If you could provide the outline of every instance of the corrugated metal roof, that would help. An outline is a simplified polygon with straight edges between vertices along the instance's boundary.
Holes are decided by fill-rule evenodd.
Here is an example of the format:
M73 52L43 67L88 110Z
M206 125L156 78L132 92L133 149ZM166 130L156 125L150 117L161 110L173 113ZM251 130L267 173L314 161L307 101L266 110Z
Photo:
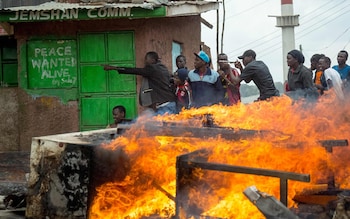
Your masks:
M172 1L167 3L167 16L181 16L196 15L209 11L213 10L217 10L220 2L214 1Z
M138 7L148 9L152 9L158 5L160 4L155 3L146 3L148 2L140 3L89 3L91 4L85 3L64 3L52 2L49 2L34 6L29 6L11 7L2 9L2 11L43 11L56 10L58 9L64 11L70 9L90 9L105 8L112 7L125 8L129 8Z
M0 0L0 5L2 10L2 8L14 7L21 6L35 5L44 4L42 3L53 1L51 0Z
M106 2L98 3L69 3L49 2L34 6L25 6L4 8L0 10L0 12L7 13L11 13L24 12L22 20L22 15L13 15L14 18L21 22L29 21L30 16L26 13L31 11L36 12L40 12L61 10L63 13L68 12L71 10L99 10L119 8L129 9L132 8L140 8L148 10L156 10L162 7L165 7L165 12L164 16L169 17L198 15L205 12L212 10L217 10L220 2L216 1L172 1L168 2L168 0L130 0L135 3L105 3ZM46 20L49 15L45 14L46 15L45 19L40 20L40 15L35 14L35 17L30 21L41 21ZM7 15L2 18L5 22L9 21L15 22L16 21ZM136 3L138 1L145 1L140 3ZM95 15L92 19L96 19Z
M148 0L141 3L107 3L103 2L95 3L69 3L49 2L34 6L28 6L10 7L1 9L1 11L44 11L55 10L59 9L63 11L70 9L93 9L114 7L123 8L131 8L138 7L146 9L152 9L161 5L170 6L175 6L192 5L196 5L200 6L210 4L219 4L215 1L172 1L168 2L167 0Z

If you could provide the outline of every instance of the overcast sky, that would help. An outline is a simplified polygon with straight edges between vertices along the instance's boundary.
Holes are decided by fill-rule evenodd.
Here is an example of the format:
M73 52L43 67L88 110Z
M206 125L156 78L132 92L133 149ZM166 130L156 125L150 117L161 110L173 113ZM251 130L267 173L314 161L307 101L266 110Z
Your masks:
M281 0L225 0L226 18L223 45L223 52L228 54L230 61L235 61L246 49L253 49L257 54L256 59L264 61L269 68L275 82L283 82L283 64L286 60L286 54L282 54L282 29L276 26L276 18L268 16L271 15L281 15ZM333 65L337 64L336 58L339 51L344 49L350 52L350 0L293 0L293 6L294 14L299 16L299 25L294 30L297 50L301 47L306 60L305 65L309 68L311 56L316 53L322 53L331 58ZM202 41L211 48L213 63L216 63L216 11L211 11L202 14L202 17L215 26L212 30L202 24ZM222 4L220 6L219 23L220 31L219 36L221 39L222 13ZM218 69L215 64L213 69Z

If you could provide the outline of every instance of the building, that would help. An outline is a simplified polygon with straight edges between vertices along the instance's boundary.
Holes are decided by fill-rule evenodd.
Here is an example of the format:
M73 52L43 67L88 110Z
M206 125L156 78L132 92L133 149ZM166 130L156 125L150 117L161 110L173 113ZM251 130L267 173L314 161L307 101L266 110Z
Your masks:
M0 10L0 22L7 35L1 37L0 42L1 55L0 62L1 71L0 78L0 114L3 121L0 125L0 151L30 151L31 137L104 128L113 121L111 110L115 105L124 104L127 109L127 118L135 118L144 109L138 105L138 93L141 77L130 75L120 75L113 71L104 71L101 65L106 64L125 66L143 66L145 52L157 51L163 62L170 70L174 69L175 63L174 59L179 54L184 54L188 59L188 66L192 68L194 57L193 52L199 52L201 44L201 13L218 8L218 2L196 1L173 1L151 0L143 2L107 1L69 0L71 1L52 1L33 6L5 7Z

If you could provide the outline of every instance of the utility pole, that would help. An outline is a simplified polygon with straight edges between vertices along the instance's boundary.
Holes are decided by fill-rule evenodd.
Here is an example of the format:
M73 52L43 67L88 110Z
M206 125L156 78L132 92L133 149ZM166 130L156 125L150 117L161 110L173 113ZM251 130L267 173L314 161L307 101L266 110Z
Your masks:
M287 53L292 50L295 49L295 39L294 28L295 26L299 26L299 15L294 15L293 8L293 0L281 0L281 16L270 16L272 17L276 17L276 21L277 21L276 27L281 27L282 29L282 41L283 73L283 78L285 82L287 80L288 70L288 66L286 60Z

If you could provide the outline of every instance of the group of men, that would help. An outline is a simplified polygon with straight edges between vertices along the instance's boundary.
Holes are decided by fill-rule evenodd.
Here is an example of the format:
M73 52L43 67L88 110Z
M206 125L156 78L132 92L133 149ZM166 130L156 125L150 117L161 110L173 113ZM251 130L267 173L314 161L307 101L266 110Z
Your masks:
M226 105L232 105L241 101L240 92L239 90L241 81L249 82L253 81L259 90L260 94L257 101L266 100L280 95L278 89L276 89L272 76L266 64L262 61L256 60L256 53L252 50L248 50L238 57L242 62L238 61L234 62L235 69L231 66L227 55L223 53L219 54L218 59L219 70L216 71L210 67L211 63L210 57L203 51L195 53L194 69L188 70L186 66L186 58L182 55L178 56L176 60L178 68L175 73L169 73L168 69L161 62L157 53L153 51L149 52L145 55L145 66L142 68L134 68L104 65L104 70L115 70L122 74L133 74L143 76L139 99L140 104L153 109L155 113L161 115L166 113L173 114L177 113L183 108L208 106L220 103ZM305 59L302 53L297 50L292 50L287 55L287 62L289 67L288 80L285 85L285 93L293 98L308 97L317 98L319 94L316 89L324 90L335 86L336 82L335 76L330 76L326 73L330 66L330 58L323 56L319 57L315 65L315 60L311 59L312 66L318 66L313 69L304 66ZM311 72L315 69L325 72L326 79L326 83L317 86ZM347 52L341 51L338 55L338 61L347 59ZM342 79L347 80L348 72L342 75ZM322 78L315 73L315 78Z
M344 99L344 95L349 93L350 84L349 86L350 78L350 66L346 64L348 57L348 52L344 50L338 51L337 60L338 64L331 67L331 59L323 54L315 54L310 58L311 65L310 69L315 72L314 75L313 81L320 94L323 95L325 91L333 88L336 94L339 99Z
M240 102L240 96L239 87L242 80L249 82L253 80L260 90L259 100L265 100L274 96L279 96L279 92L275 87L272 77L266 65L261 61L255 60L257 54L252 50L246 50L243 55L239 57L242 61L245 68L243 68L240 62L236 62L235 66L242 72L240 73L235 69L230 66L227 55L223 53L218 56L218 63L221 68L217 71L210 68L211 60L209 56L203 51L195 53L194 69L189 71L185 66L186 62L184 56L179 56L179 62L178 69L174 74L170 74L166 67L160 61L158 54L155 52L148 52L145 56L145 66L142 68L134 68L104 65L104 70L115 70L122 74L132 74L144 76L143 77L140 93L140 105L152 108L156 113L161 115L167 113L171 114L179 112L178 102L181 102L182 94L186 94L182 88L186 85L190 88L186 100L187 104L180 104L180 106L185 108L194 107L196 108L221 103L227 105L231 105ZM177 82L174 87L170 82L172 75Z
M343 50L340 51L337 58L338 64L331 67L331 59L323 54L314 54L310 60L310 68L307 68L304 64L305 59L302 53L297 50L291 50L287 56L287 61L289 68L288 77L288 81L285 86L286 94L294 98L304 98L316 100L327 91L334 92L339 100L344 100L344 93L348 92L347 86L350 75L350 67L346 63L348 55L347 51Z

